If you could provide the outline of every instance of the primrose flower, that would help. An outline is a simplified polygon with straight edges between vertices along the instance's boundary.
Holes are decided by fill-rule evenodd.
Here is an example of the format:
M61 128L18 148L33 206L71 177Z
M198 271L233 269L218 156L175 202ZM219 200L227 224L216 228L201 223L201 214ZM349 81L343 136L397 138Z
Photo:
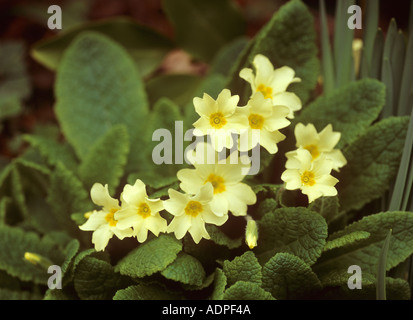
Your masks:
M168 225L167 232L174 232L177 239L181 239L188 231L190 233L195 243L199 243L202 238L211 239L205 227L205 222L219 226L223 225L227 221L228 217L227 215L218 216L213 213L210 206L210 203L213 196L213 187L211 183L207 183L200 188L198 193L192 196L187 194L184 194L172 189L168 189L169 199L165 201L164 205L166 210L171 213L174 217L170 224Z
M248 127L248 120L246 115L238 112L237 106L239 99L238 95L231 96L231 92L227 89L224 89L215 100L204 92L203 98L196 97L193 101L195 107L195 111L201 116L193 125L195 129L193 133L197 136L203 136L209 134L214 147L217 151L221 151L224 147L230 149L233 145L232 133L238 133L239 131Z
M157 236L158 236L160 232L166 232L167 222L163 217L161 217L159 212L164 209L162 200L158 199L149 199L146 190L146 185L140 180L138 178L133 186L128 184L125 186L121 195L122 207L115 215L118 222L118 229L133 229L133 236L136 236L138 241L142 243L147 240L148 230Z
M262 93L256 92L249 101L246 107L239 108L241 113L243 113L247 116L249 123L249 129L240 132L239 146L239 150L243 152L250 150L259 143L263 147L270 153L273 154L278 151L277 143L285 139L285 136L277 130L286 127L291 123L286 118L290 111L288 107L284 106L274 106L270 99L265 99ZM259 131L259 139L255 138L253 129Z
M249 248L252 249L257 246L258 234L258 227L256 221L251 218L249 218L247 222L247 224L245 234L245 241Z
M310 151L301 147L295 152L297 153L286 161L286 169L281 176L281 178L285 183L285 189L292 190L301 189L302 193L308 195L309 203L322 196L333 196L337 195L337 189L334 187L338 180L330 175L332 168L332 161L327 159L324 155L320 156L318 159L313 161Z
M100 210L94 210L89 216L88 220L82 225L78 227L84 231L94 231L92 237L92 242L95 246L96 251L103 251L106 247L110 239L115 235L120 239L132 236L132 228L118 229L118 222L114 216L115 214L120 208L118 201L110 196L108 189L108 185L103 186L101 183L95 183L91 189L91 200L97 205L103 208Z
M246 157L236 159L236 163L231 163L232 154L225 159L219 160L217 156L214 163L206 161L206 157L212 152L216 153L207 143L201 143L201 148L194 151L195 154L202 151L205 152L200 158L198 154L190 159L198 159L192 162L195 169L184 168L178 171L177 176L180 181L180 188L185 192L189 194L197 194L202 186L210 182L213 187L213 197L210 204L212 211L217 215L221 216L226 215L230 210L234 216L245 216L247 212L247 205L253 205L256 201L256 196L251 187L246 184L241 182L250 168L251 164Z
M302 106L301 101L297 95L291 92L286 91L288 86L292 83L301 82L300 78L296 77L293 69L287 66L275 69L270 60L262 54L258 54L253 58L253 63L256 72L254 76L253 70L249 68L245 68L241 70L239 76L243 79L250 83L253 95L256 92L261 92L266 99L270 99L274 105L281 105L286 106L290 109L288 116L290 119L294 118L294 112L300 110Z
M299 122L295 127L296 146L306 149L312 154L312 160L318 159L322 154L333 163L333 170L338 171L342 167L346 165L347 161L342 153L339 149L334 149L341 137L341 132L334 132L331 124L327 125L319 134L312 123L305 125ZM286 152L287 159L295 155L296 151Z

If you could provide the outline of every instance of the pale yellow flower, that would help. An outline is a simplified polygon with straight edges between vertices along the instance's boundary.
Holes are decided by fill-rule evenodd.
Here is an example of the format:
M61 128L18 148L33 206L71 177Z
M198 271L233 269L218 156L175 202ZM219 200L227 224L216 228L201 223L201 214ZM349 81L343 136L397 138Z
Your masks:
M290 110L288 118L294 118L294 112L300 110L302 106L301 101L297 95L291 92L286 91L289 85L292 83L300 82L301 78L295 77L295 72L292 68L285 66L275 69L270 60L262 54L257 54L253 60L253 65L255 68L255 72L250 68L245 68L241 70L239 76L243 79L250 83L253 95L256 92L261 92L266 99L271 99L273 105L278 105L287 106Z
M347 161L342 153L339 149L334 149L341 137L341 132L334 132L331 124L327 125L319 134L312 123L305 125L299 122L295 127L296 146L306 149L312 154L312 160L318 159L321 155L325 155L326 159L332 160L333 166L333 170L338 171L342 167L346 165ZM286 153L287 158L290 158L296 154L295 150L290 152Z
M224 89L218 96L216 100L205 93L202 98L196 97L193 101L195 107L195 111L199 114L200 118L193 124L194 128L194 135L201 136L210 135L214 147L217 151L221 151L224 147L230 149L233 145L232 133L238 133L239 131L248 127L248 118L243 114L238 112L237 105L240 97L236 95L232 96L230 90Z
M167 222L163 217L161 217L159 212L164 209L162 200L158 199L150 199L147 194L145 184L139 179L137 179L134 185L126 184L121 195L122 207L115 215L115 216L118 221L118 228L123 229L133 228L133 235L136 236L138 241L142 243L147 240L148 231L150 231L157 236L162 232L166 232Z
M337 195L337 189L334 187L338 181L337 179L330 175L332 168L332 161L327 159L322 155L317 159L313 161L311 154L307 149L300 148L295 152L297 153L286 161L286 169L281 176L281 178L285 183L285 188L288 190L293 190L300 189L302 193L308 195L309 203L322 196L333 196Z
M249 218L247 222L246 230L245 235L245 241L249 248L252 249L257 246L258 234L258 227L256 221L251 218Z
M229 211L236 216L244 216L247 212L247 206L256 203L256 196L250 186L242 182L252 163L246 161L246 158L237 158L235 163L231 163L231 154L228 158L219 160L217 154L210 158L217 160L212 163L207 161L207 155L214 151L204 143L200 143L201 147L196 149L195 154L187 158L192 159L193 163L194 169L185 168L178 171L177 176L180 181L180 188L185 192L189 194L197 194L202 186L210 182L214 189L214 194L210 204L213 212L218 215L226 215ZM202 157L198 157L197 152L203 151Z
M90 215L87 221L82 225L78 227L84 231L94 231L92 237L92 242L95 246L96 251L103 251L106 247L110 239L115 235L120 239L127 237L131 237L133 232L131 228L119 229L117 224L118 222L114 216L115 214L120 208L118 201L110 196L108 189L108 185L103 186L102 184L96 183L91 187L91 200L97 205L103 208L100 210L94 210Z
M228 219L228 215L218 216L213 213L210 207L210 203L213 197L213 188L211 183L207 183L200 188L198 193L194 195L184 194L172 189L168 189L169 199L165 200L164 206L167 211L171 213L174 217L170 224L168 225L167 232L174 232L177 239L182 239L187 232L190 233L195 243L199 243L202 238L211 239L205 227L205 223L212 224L219 226L223 225Z
M265 99L262 93L256 92L248 102L247 106L239 108L240 112L245 114L249 122L249 128L240 132L239 144L238 149L243 152L250 150L258 144L265 148L269 153L273 154L278 151L277 143L285 139L285 135L279 132L278 130L288 126L291 123L286 118L289 113L289 107L283 106L273 105L270 99Z

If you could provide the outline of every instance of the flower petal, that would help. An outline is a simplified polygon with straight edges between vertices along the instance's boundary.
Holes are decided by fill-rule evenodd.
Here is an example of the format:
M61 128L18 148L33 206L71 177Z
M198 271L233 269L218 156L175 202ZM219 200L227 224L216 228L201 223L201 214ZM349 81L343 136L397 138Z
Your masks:
M92 201L97 205L103 207L104 211L109 211L113 208L119 208L119 204L118 200L115 199L110 196L108 188L108 185L103 186L103 185L99 183L95 183L92 187L90 192Z
M296 82L300 82L302 80L299 78L295 78L295 71L291 68L287 66L283 66L283 67L275 69L273 73L273 79L271 85L273 89L274 93L280 93L285 92L288 86L292 83Z
M291 92L283 92L276 94L273 98L273 103L274 105L278 105L287 106L290 110L290 111L287 117L291 119L295 118L294 117L294 112L299 110L302 108L302 104L300 98L295 94Z
M138 178L133 186L128 184L125 185L123 191L121 195L122 203L124 202L129 205L132 205L137 206L142 202L144 202L147 197L146 188L145 184L139 179Z

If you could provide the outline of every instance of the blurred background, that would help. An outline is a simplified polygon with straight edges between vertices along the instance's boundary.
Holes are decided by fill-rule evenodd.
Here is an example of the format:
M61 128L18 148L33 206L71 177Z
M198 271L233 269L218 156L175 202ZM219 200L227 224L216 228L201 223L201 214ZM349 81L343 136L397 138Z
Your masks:
M14 158L26 147L20 136L23 134L32 132L38 124L52 123L56 122L53 110L54 97L53 92L55 72L35 61L30 54L31 47L40 40L51 38L62 32L87 22L121 16L127 16L139 23L152 29L169 38L174 39L174 29L163 9L161 0L92 0L88 1L70 0L36 1L30 0L0 0L0 91L18 90L21 102L18 106L13 104L0 112L0 158ZM286 1L280 0L232 0L245 23L244 35L252 38L258 31ZM204 74L208 68L208 64L191 57L185 50L174 49L165 56L155 72L156 74L177 73ZM405 30L408 26L408 11L410 0L401 0L395 1L381 0L379 26L386 32L391 18L396 18L398 28ZM48 17L47 8L51 5L60 5L63 13L63 30L50 30L47 26ZM320 35L319 10L319 0L306 0L305 2L314 14L316 31ZM327 19L331 38L334 26L334 13L336 1L326 1ZM362 9L366 6L366 0L358 2ZM1 86L8 80L7 86ZM355 30L355 38L359 31Z

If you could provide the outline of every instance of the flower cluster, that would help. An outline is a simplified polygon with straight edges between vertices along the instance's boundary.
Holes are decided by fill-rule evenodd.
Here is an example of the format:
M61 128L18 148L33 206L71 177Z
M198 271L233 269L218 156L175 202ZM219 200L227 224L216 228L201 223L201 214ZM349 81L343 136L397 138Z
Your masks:
M341 135L339 132L333 132L332 125L327 125L319 134L313 124L303 125L302 123L298 123L295 128L296 145L297 149L286 153L287 160L286 164L286 168L281 177L285 184L286 189L291 190L301 189L302 193L307 195L309 203L322 196L335 196L337 193L335 186L338 180L329 174L332 170L339 171L347 162L340 149L334 149L340 139Z
M276 69L265 56L259 54L253 59L254 70L247 68L241 70L240 77L250 83L252 92L246 106L238 106L239 96L231 94L230 90L224 89L215 100L207 94L193 100L195 111L200 117L194 124L194 136L209 136L211 143L197 142L194 150L187 152L186 156L193 168L185 168L178 171L177 176L182 192L172 189L168 190L169 198L165 200L148 198L145 184L138 178L133 185L125 184L119 200L111 198L107 185L96 183L91 190L91 199L100 209L87 214L88 220L80 226L80 230L93 231L92 241L97 251L104 250L114 234L117 238L134 237L141 243L147 240L149 231L157 236L161 233L173 233L177 239L183 238L188 232L197 244L202 238L211 239L205 224L221 226L228 220L229 214L246 217L247 222L246 235L246 243L251 248L256 247L258 235L256 224L247 213L248 206L256 203L257 199L251 187L242 181L251 168L251 162L247 155L238 156L238 151L245 153L258 145L263 146L270 154L278 152L277 144L286 138L279 130L288 126L296 111L301 110L301 101L295 94L286 91L290 84L301 80L295 77L294 70L286 66ZM347 163L342 153L334 148L340 138L340 134L332 131L332 127L328 126L318 134L314 126L299 123L295 128L297 150L287 153L286 171L281 176L289 190L301 189L303 193L308 195L310 202L322 195L335 195L337 179L330 175L331 170L337 170ZM170 213L171 219L169 223L161 214L164 210ZM238 133L239 140L233 140Z
M230 149L234 146L233 134L239 134L238 147L239 151L245 152L250 150L259 144L272 154L278 151L277 144L286 138L279 130L288 126L291 122L286 118L294 118L294 111L301 109L301 102L297 95L286 91L288 86L292 83L302 81L294 76L294 70L286 66L275 70L269 59L258 53L253 61L256 72L249 68L245 68L240 71L240 77L250 83L252 93L246 106L238 106L239 96L231 94L230 89L224 89L215 100L205 93L202 98L194 97L195 110L200 117L194 124L194 135L199 136L209 135L213 146L218 152L225 148Z

